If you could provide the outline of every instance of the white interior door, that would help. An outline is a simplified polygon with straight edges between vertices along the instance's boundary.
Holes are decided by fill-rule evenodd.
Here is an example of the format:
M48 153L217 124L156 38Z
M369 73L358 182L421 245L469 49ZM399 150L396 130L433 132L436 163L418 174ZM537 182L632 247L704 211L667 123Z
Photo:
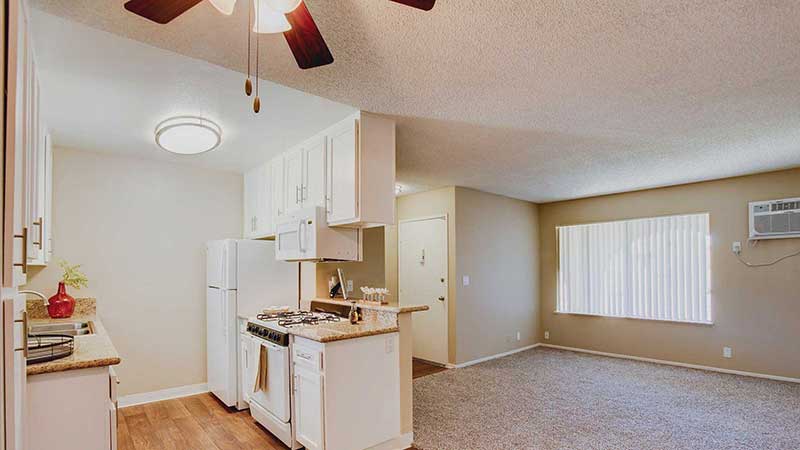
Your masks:
M399 304L420 304L429 306L429 311L413 316L413 357L441 364L448 363L448 321L447 274L448 270L447 253L447 216L442 216L423 220L401 221L399 228L398 260L399 276Z

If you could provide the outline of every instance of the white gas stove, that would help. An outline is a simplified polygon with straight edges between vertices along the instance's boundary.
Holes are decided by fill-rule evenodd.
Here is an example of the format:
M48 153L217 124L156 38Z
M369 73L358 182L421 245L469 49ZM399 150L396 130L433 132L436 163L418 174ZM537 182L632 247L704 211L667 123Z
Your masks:
M260 314L254 318L248 319L247 330L253 336L281 346L288 346L288 329L293 327L317 325L321 323L335 323L344 319L335 314L323 312L314 312L298 310L291 311L271 312Z
M245 399L250 407L251 415L261 424L292 449L292 436L290 406L291 380L291 364L289 348L289 328L303 326L314 326L323 323L340 322L342 318L333 313L292 310L290 311L268 311L248 320L246 329L248 338L243 338L242 347L246 365L243 382ZM263 370L267 379L261 383L259 374Z

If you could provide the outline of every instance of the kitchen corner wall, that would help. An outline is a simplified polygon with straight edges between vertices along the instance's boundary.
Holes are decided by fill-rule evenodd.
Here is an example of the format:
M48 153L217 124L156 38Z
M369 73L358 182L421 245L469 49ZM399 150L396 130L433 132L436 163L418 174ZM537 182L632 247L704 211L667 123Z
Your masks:
M536 344L539 337L539 249L538 206L532 203L470 189L458 187L455 191L457 288L456 319L458 327L456 347L457 363L462 363ZM466 287L463 282L463 276L469 276L471 282Z
M126 395L206 382L206 343L205 244L208 240L242 236L242 175L113 155L58 148L54 152L53 261L43 270L32 269L27 288L39 290L49 296L54 293L61 271L56 263L61 257L73 264L81 264L89 279L89 288L69 291L74 297L97 297L99 315L123 360L117 371L121 379L120 394Z
M743 242L743 259L758 262L768 261L800 249L800 239L764 240L754 247L748 246L748 202L800 196L800 169L790 170L642 191L540 205L542 332L549 331L551 340L542 342L599 351L796 378L800 378L800 358L796 349L800 338L800 257L791 258L770 267L747 268L737 260L730 249L734 241ZM713 326L639 320L555 314L557 265L556 226L698 212L710 212L711 250L711 294ZM723 346L733 347L733 359L723 358Z

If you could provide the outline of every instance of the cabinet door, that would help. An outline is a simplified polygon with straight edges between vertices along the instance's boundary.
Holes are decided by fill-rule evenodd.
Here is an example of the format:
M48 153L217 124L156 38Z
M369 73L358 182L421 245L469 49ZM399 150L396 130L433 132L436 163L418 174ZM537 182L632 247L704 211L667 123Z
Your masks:
M302 165L303 153L302 148L298 148L290 152L285 155L285 168L284 193L286 213L291 213L299 209L302 205L301 189L303 180L302 173L303 163Z
M52 258L53 251L52 230L52 220L53 216L52 212L53 202L53 153L51 136L46 133L45 138L44 164L45 166L45 207L43 220L41 225L43 229L44 239L43 245L44 259L45 264L48 264Z
M302 201L304 207L315 206L320 206L325 207L325 175L326 139L322 135L307 142L303 150L303 174Z
M257 237L262 238L274 234L272 216L272 206L271 163L266 163L258 168L258 174L256 182L256 188L257 192L256 197L255 215L254 224L254 233Z
M272 213L273 231L278 220L285 215L286 212L284 190L285 180L285 161L283 155L274 158L271 162L271 181L272 187L271 192L273 200L272 205Z
M322 375L301 365L295 364L295 397L296 419L296 440L310 450L324 450L323 415L323 394Z
M3 241L3 287L17 287L27 282L27 228L25 224L25 162L27 138L26 101L28 88L27 51L28 41L27 24L22 10L23 4L17 0L8 1L7 22L8 29L6 85L7 89L5 116L6 126L4 182L3 190L6 201L4 209L4 222L12 225L4 228Z
M244 173L244 185L243 189L244 203L243 230L243 234L245 238L251 238L255 232L255 220L257 207L258 189L258 169L253 169Z
M358 122L355 118L346 121L340 126L332 130L328 137L327 153L328 201L328 222L333 223L351 220L357 217L358 205L357 191L358 175L357 167L358 157Z

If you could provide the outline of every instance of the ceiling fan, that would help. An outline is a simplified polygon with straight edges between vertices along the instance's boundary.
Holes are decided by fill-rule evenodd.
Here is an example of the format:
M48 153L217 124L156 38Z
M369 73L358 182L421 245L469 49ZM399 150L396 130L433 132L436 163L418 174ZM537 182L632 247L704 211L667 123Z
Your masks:
M273 33L282 32L300 68L307 69L332 63L334 59L310 13L302 0L253 0L256 20L253 31L257 33ZM204 0L130 0L123 5L128 11L160 24L166 24ZM433 8L436 0L389 0L397 3L427 11ZM232 14L236 0L208 0L223 14Z

